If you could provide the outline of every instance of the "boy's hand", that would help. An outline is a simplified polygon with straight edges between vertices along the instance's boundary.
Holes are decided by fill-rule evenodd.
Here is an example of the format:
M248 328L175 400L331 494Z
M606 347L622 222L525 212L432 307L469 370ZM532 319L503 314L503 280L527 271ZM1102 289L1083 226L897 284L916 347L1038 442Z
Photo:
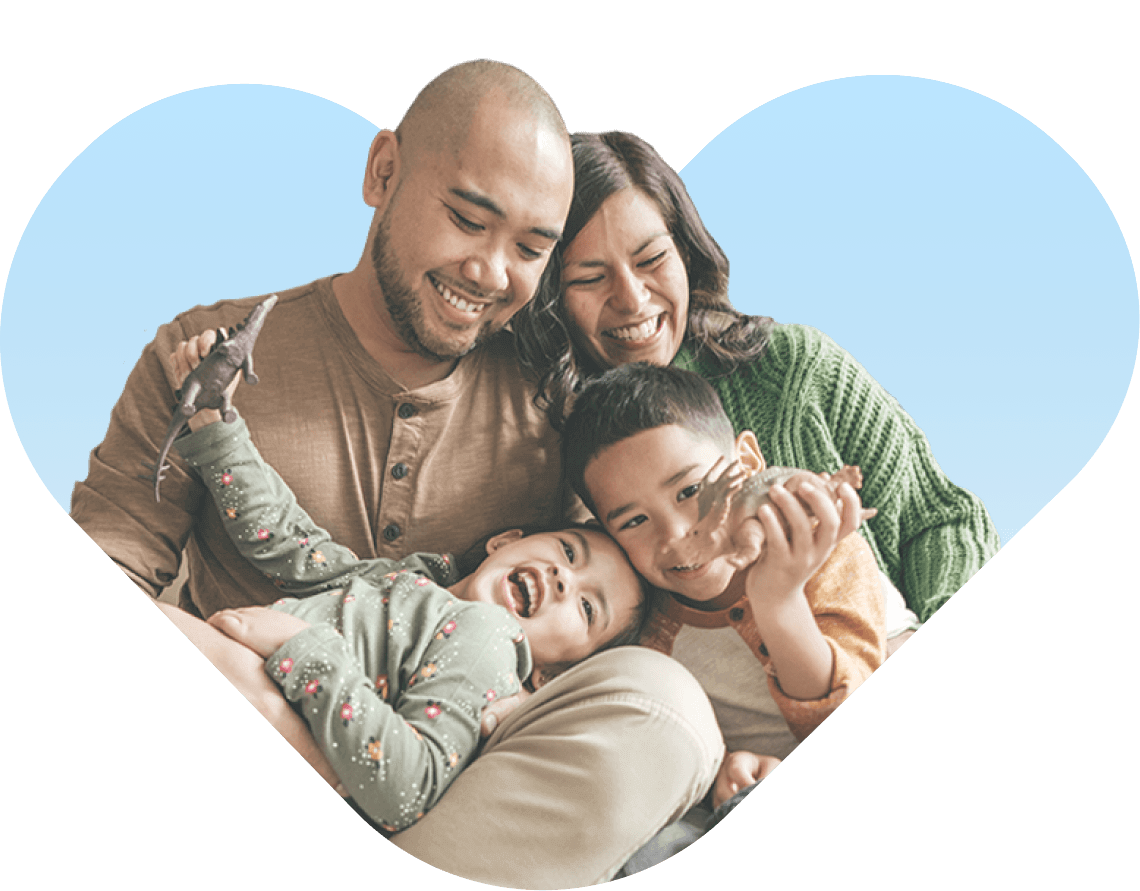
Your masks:
M309 627L309 623L293 615L261 606L254 606L235 609L228 609L217 612L207 620L209 624L229 637L253 650L264 659L268 657L296 634Z
M853 491L843 498L843 516L838 510L829 493L814 475L806 474L791 479L787 485L795 490L795 495L783 485L773 485L769 491L770 504L761 505L756 518L762 528L765 547L763 556L750 568L747 579L747 591L755 606L757 600L780 599L801 592L804 584L822 565L831 554L839 540L858 526L859 502ZM851 513L855 515L855 524L851 524Z
M226 331L220 328L207 330L180 343L170 355L170 365L176 387L181 387L189 374L211 350L216 342L226 337ZM197 430L204 426L221 421L221 413L215 409L202 409L189 420L190 430ZM242 375L236 375L227 390L227 394L232 397Z
M759 781L768 775L780 763L780 759L744 751L735 751L727 754L720 767L713 789L712 803L714 810L742 789Z

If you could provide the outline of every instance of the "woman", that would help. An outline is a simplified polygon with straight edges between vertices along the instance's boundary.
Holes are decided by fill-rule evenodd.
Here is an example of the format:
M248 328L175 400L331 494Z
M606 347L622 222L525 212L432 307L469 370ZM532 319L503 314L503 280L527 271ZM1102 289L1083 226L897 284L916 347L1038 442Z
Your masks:
M512 321L523 359L540 373L539 397L559 428L578 384L603 369L634 361L679 365L703 375L715 387L736 430L753 429L768 463L832 473L843 464L860 465L864 474L862 500L879 514L862 528L880 566L921 621L928 619L997 549L1000 542L981 500L950 482L937 465L925 436L897 403L848 353L814 329L741 314L728 301L728 259L704 226L679 177L646 142L629 133L574 135L575 193L559 250L553 256L546 288Z

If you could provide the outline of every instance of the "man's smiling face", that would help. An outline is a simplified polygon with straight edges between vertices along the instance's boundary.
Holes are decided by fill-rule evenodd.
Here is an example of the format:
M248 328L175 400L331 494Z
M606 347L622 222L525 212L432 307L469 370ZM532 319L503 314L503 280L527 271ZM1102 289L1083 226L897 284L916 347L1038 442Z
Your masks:
M533 296L553 247L560 236L572 193L572 171L566 139L521 112L486 103L474 116L460 149L401 146L400 172L381 213L371 249L373 265L391 325L404 343L428 359L457 359L504 325Z

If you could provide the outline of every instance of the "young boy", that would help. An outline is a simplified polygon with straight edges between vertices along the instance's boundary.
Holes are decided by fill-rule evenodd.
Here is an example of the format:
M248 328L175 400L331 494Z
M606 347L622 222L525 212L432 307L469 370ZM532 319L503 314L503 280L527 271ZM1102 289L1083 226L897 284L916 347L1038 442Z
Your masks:
M596 651L637 640L646 606L642 583L617 545L603 531L585 526L528 535L516 529L489 538L480 565L462 578L450 555L419 554L402 560L360 560L311 521L280 477L260 457L241 418L222 424L217 411L203 411L191 420L192 433L175 442L177 450L202 477L238 550L286 593L310 596L215 614L208 624L265 657L264 670L304 718L328 764L313 763L330 782L329 768L360 810L387 832L404 829L430 809L477 750L481 710L489 702L537 687ZM209 656L219 644L207 627L186 615L173 618ZM184 377L203 350L193 338L171 356L177 377ZM285 709L276 725L304 755L310 744Z
M696 676L711 699L729 751L713 796L716 804L757 778L772 762L751 752L783 758L880 665L884 657L884 608L878 568L868 544L853 532L860 521L860 502L848 483L840 486L838 506L821 477L805 472L772 489L755 517L766 544L757 561L742 567L734 553L718 554L703 562L695 562L699 491L712 465L736 460L748 474L762 471L765 463L751 430L736 436L714 390L702 378L680 369L635 363L619 367L590 382L579 395L563 432L566 475L580 496L627 553L635 568L663 593L655 599L643 642L678 659Z

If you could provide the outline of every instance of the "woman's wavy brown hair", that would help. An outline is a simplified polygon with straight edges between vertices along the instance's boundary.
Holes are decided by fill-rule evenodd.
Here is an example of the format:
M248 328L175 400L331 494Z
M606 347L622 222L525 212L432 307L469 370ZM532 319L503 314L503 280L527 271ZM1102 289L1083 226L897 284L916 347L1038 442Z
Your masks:
M576 187L561 241L556 248L534 299L514 316L511 324L522 361L540 376L535 403L546 409L554 428L561 430L574 394L588 378L604 371L575 340L561 300L562 254L610 195L628 188L637 188L655 203L675 243L688 275L690 293L687 326L683 341L703 359L713 359L727 373L739 364L758 359L766 347L772 319L749 316L737 311L728 300L729 263L726 255L705 227L679 176L647 142L629 133L614 131L606 133L579 133L571 136Z

